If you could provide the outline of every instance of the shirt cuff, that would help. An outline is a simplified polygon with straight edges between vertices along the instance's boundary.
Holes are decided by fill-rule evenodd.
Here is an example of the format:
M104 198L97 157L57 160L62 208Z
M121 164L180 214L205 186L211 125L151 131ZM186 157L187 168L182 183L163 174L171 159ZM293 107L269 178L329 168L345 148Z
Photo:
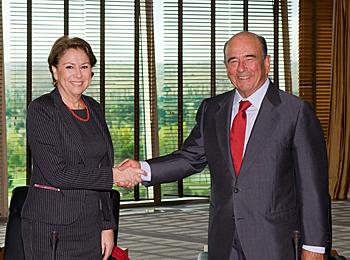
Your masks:
M147 182L151 181L151 168L149 164L145 161L140 161L141 169L147 173L147 176L141 175L141 180L143 181L147 181Z
M312 246L304 245L303 244L302 248L309 251L316 253L324 254L325 252L325 247Z

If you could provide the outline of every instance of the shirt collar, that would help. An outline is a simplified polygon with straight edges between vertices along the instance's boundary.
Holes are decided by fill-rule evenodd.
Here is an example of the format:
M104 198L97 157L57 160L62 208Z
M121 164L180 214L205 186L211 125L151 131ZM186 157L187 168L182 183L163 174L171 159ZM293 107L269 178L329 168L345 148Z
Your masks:
M268 87L270 83L270 79L268 77L261 87L257 89L254 93L247 98L243 98L239 93L240 92L236 91L235 92L233 103L233 106L238 105L238 103L242 100L249 100L252 105L252 107L254 107L259 110L262 103L264 97L267 91Z

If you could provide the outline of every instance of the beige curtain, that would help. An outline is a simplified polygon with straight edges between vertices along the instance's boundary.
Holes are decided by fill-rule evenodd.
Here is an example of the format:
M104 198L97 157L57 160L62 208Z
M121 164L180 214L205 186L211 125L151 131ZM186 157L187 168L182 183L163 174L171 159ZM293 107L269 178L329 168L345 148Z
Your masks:
M334 5L333 0L319 0L315 1L305 0L299 0L299 88L299 95L302 99L311 103L315 107L317 116L320 121L326 140L328 137L331 91L331 64L332 42L333 32L332 34L333 14L333 9Z
M5 97L5 91L4 76L3 43L2 15L2 5L0 1L0 218L6 218L8 213L8 200L7 202L8 195L7 191L8 187L7 182L7 163L6 142L6 120Z
M332 199L346 199L348 193L350 177L350 115L350 30L350 0L335 0L334 5L333 45L332 58L332 77L331 81L332 87L331 108L329 129L328 138L329 169L330 181L330 192Z

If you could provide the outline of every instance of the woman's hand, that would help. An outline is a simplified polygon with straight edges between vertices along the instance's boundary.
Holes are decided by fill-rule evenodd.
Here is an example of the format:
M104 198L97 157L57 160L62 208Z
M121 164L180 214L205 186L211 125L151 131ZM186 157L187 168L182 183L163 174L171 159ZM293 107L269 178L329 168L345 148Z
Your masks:
M114 245L114 231L111 229L107 230L102 230L101 235L101 246L102 250L103 260L107 260L110 255L111 255Z

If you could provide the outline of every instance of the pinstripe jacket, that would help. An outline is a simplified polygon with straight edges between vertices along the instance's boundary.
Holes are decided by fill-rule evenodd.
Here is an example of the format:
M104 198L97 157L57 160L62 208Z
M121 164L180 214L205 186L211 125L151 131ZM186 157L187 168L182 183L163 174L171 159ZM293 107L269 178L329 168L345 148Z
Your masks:
M31 102L27 111L27 139L32 153L33 167L28 195L22 211L22 218L39 220L51 224L69 224L77 220L82 211L87 190L100 191L100 196L107 213L102 225L103 229L116 228L111 205L108 196L113 184L112 168L113 164L113 148L111 138L106 123L103 118L99 104L93 99L83 94L82 98L90 111L91 119L95 121L105 140L108 154L100 163L98 168L93 169L85 167L86 163L86 150L80 134L61 98L59 91L56 87L51 93L46 94Z

